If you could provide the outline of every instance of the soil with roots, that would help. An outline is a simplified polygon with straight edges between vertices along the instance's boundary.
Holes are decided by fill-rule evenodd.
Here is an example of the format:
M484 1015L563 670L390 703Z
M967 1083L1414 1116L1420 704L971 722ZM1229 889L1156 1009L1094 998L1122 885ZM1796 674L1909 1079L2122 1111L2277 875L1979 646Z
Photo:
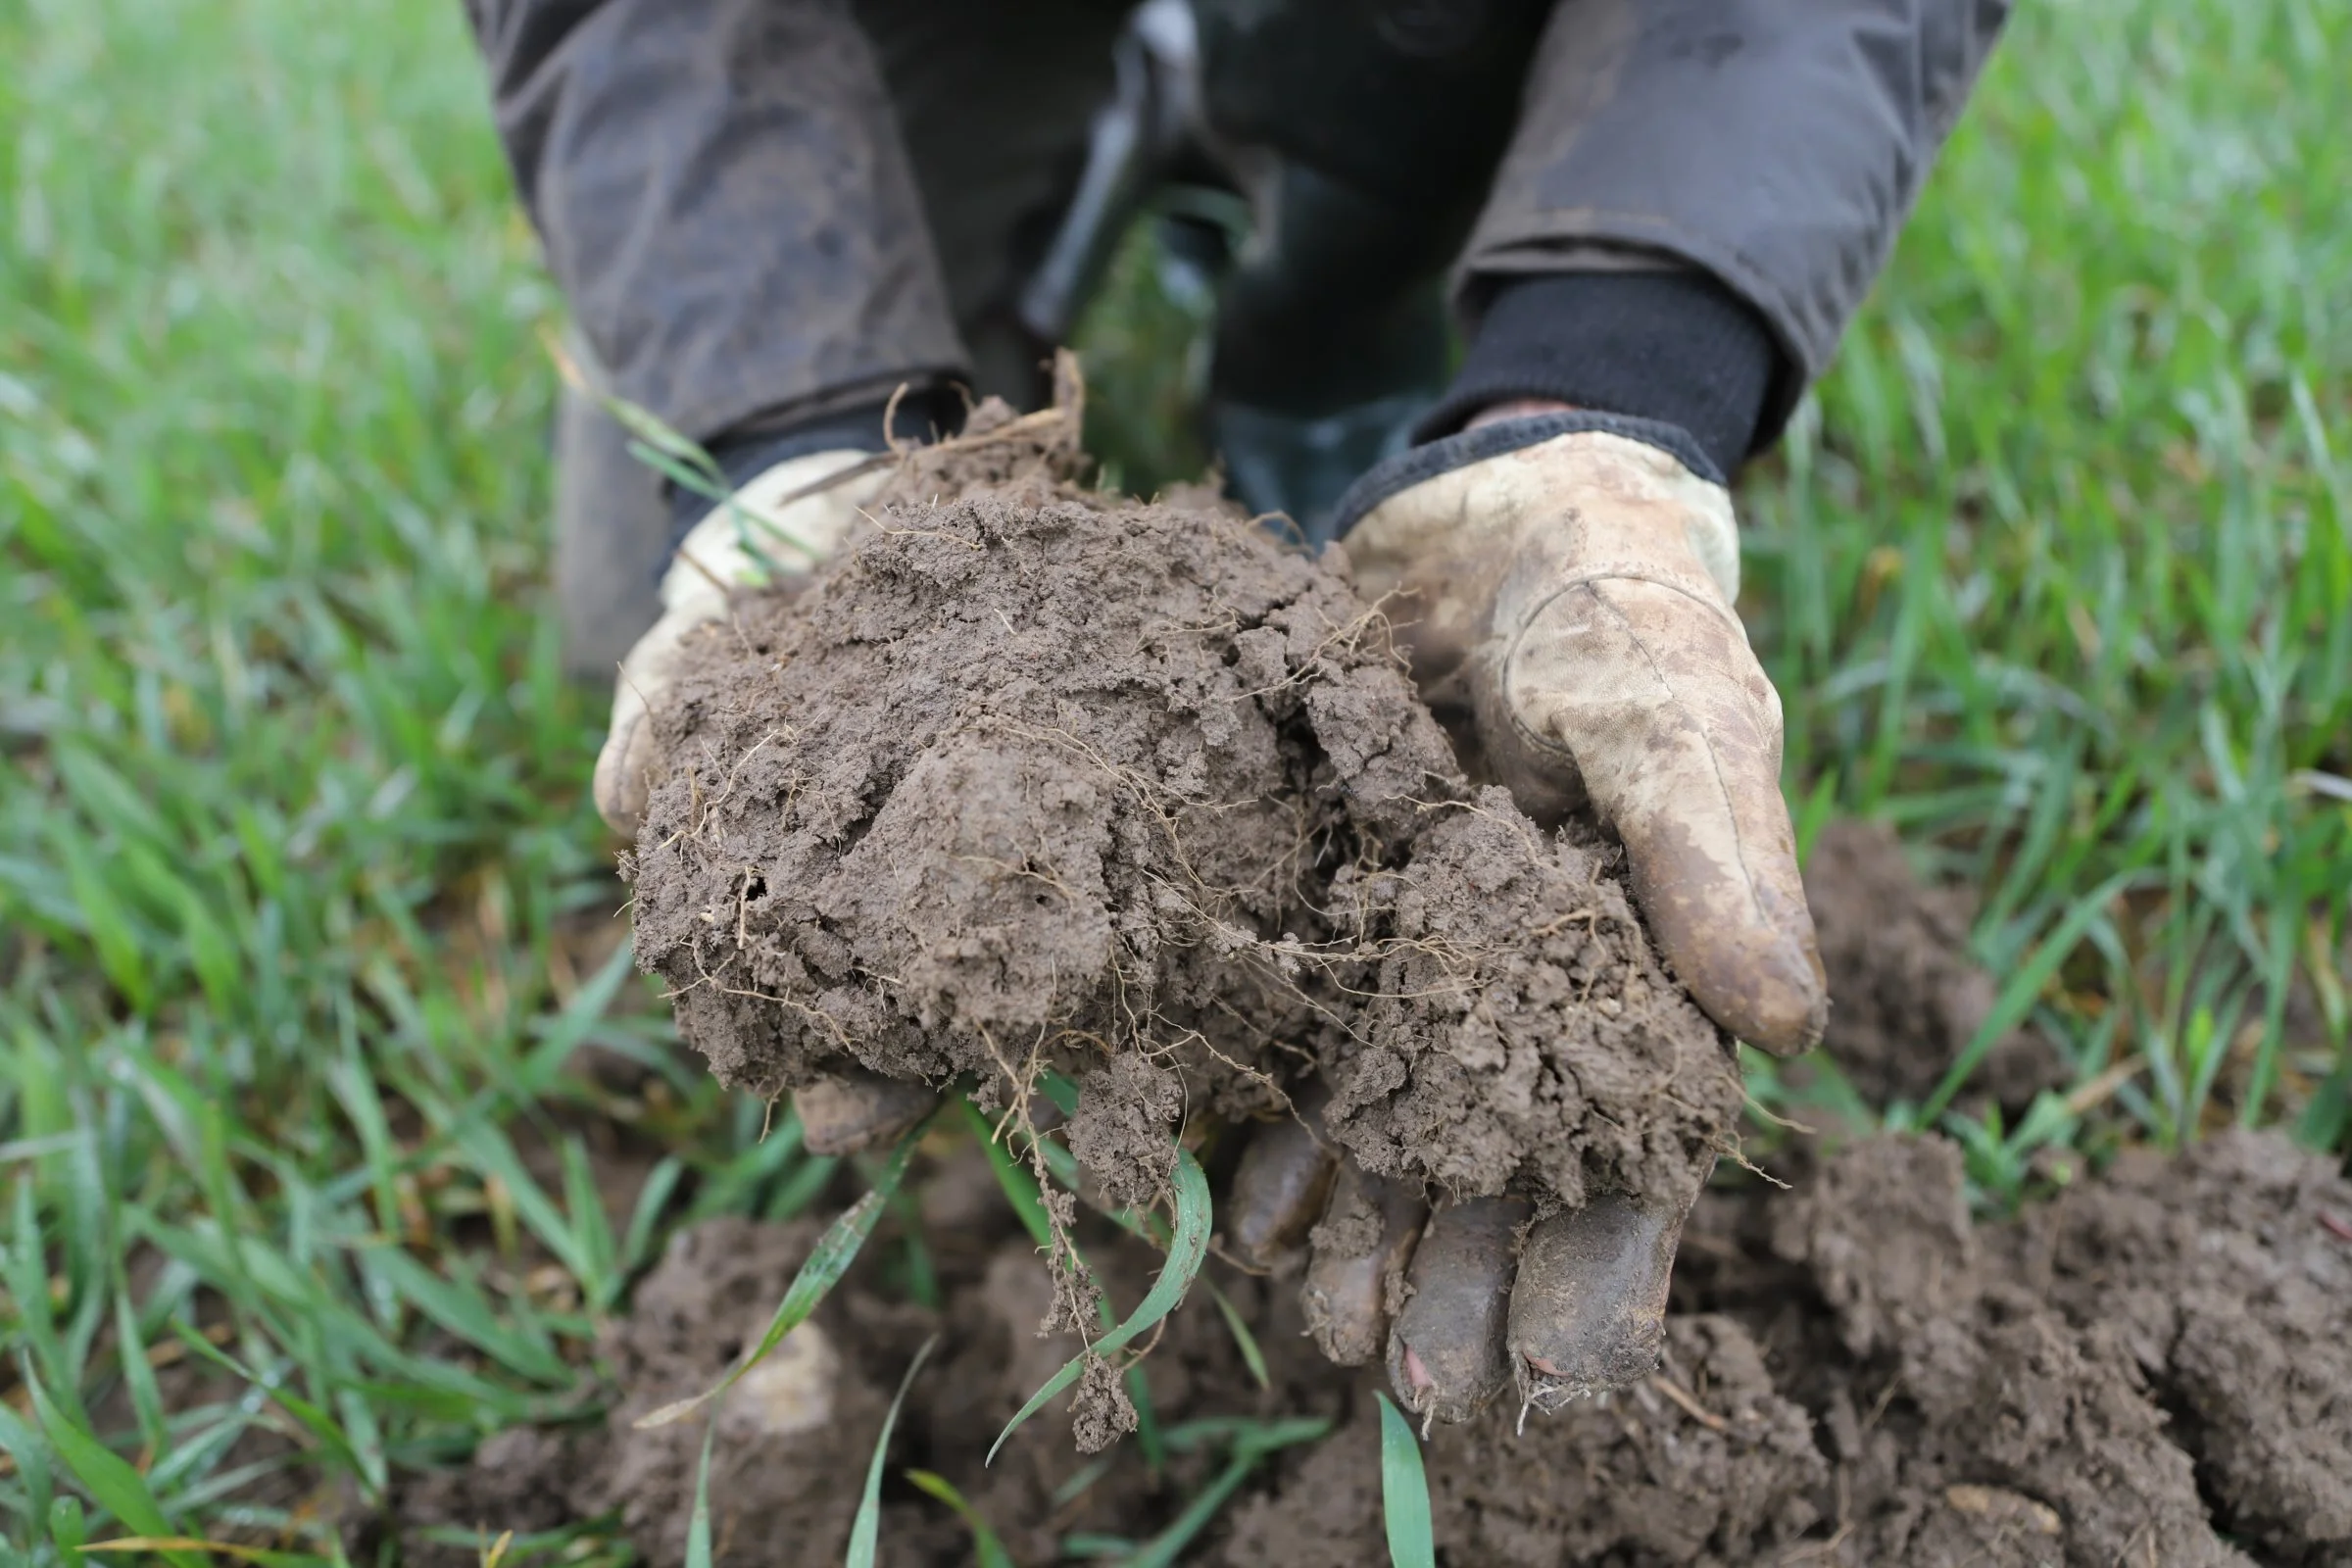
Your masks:
M1592 1190L1686 1194L1730 1141L1741 1091L1729 1044L1663 970L1597 837L1541 833L1499 790L1474 788L1411 687L1379 610L1357 598L1338 551L1312 562L1206 493L1147 505L1080 487L1075 417L1056 412L1016 419L984 408L960 441L908 456L867 531L797 595L739 598L731 620L709 627L661 719L666 776L655 787L632 864L638 959L670 986L683 1036L726 1082L770 1095L844 1068L975 1088L984 1103L1020 1103L1047 1068L1076 1077L1082 1096L1068 1143L1103 1196L1131 1203L1163 1190L1182 1122L1276 1115L1306 1072L1331 1086L1328 1130L1366 1168L1463 1197L1523 1191L1543 1209L1580 1205Z

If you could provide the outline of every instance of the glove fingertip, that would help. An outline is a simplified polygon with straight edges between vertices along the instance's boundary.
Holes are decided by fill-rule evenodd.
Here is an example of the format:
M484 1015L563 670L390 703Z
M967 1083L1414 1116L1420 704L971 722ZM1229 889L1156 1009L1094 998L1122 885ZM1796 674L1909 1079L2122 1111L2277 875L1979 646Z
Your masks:
M1706 879L1655 875L1659 867L1634 860L1634 889L1666 962L1698 1006L1733 1037L1778 1057L1796 1055L1818 1044L1826 1028L1831 1004L1808 914L1799 904L1792 910L1768 900L1780 917L1769 918L1755 910L1754 883L1742 888L1719 888Z
M592 775L592 797L601 817L613 832L634 839L641 824L649 799L647 771L650 760L646 715L642 710L619 721L601 749Z

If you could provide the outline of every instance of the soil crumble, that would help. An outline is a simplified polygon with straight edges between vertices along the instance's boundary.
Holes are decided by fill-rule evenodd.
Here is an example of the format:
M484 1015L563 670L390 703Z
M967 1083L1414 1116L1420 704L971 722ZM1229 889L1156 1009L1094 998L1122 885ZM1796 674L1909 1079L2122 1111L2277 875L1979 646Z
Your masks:
M1991 977L1970 959L1967 942L1977 907L1973 890L1957 886L1922 886L1892 830L1877 822L1836 821L1822 827L1807 858L1803 880L1833 1003L1822 1048L1864 1102L1874 1107L1925 1101L1990 1012L1997 994ZM2009 1111L2022 1110L2040 1090L2061 1087L2066 1077L2058 1055L2040 1036L2020 1030L1995 1041L1963 1093L1964 1102L1988 1098Z
M2012 1224L1978 1230L1968 1224L1957 1147L1938 1139L1878 1139L1851 1146L1797 1178L1794 1194L1708 1193L1686 1235L1662 1371L1630 1391L1517 1429L1508 1409L1432 1433L1427 1459L1441 1561L1505 1568L1748 1568L1800 1563L1919 1568L2204 1568L2352 1563L2352 1245L2343 1235L2352 1183L2278 1136L2230 1132L2172 1161L2138 1154ZM1360 1406L1352 1422L1240 1508L1219 1562L1319 1568L1380 1560L1375 1414Z
M941 1475L991 1524L1018 1563L1053 1562L1066 1533L1143 1535L1165 1524L1213 1476L1224 1455L1207 1446L1175 1448L1155 1480L1130 1443L1110 1465L1092 1463L1069 1443L1070 1395L1012 1436L991 1465L984 1459L1005 1419L1081 1346L1066 1329L1041 1334L1054 1292L1036 1250L1000 1201L987 1166L968 1143L920 1161L915 1189L943 1298L937 1310L910 1303L883 1267L904 1238L888 1220L846 1280L731 1392L718 1410L710 1487L715 1565L840 1563L883 1417L900 1379L926 1339L940 1340L899 1414L883 1494L879 1561L895 1568L945 1568L973 1561L971 1535L951 1511L904 1479L909 1468ZM607 1516L655 1568L683 1564L705 1419L638 1431L638 1417L711 1387L759 1336L823 1226L814 1216L779 1225L727 1216L682 1231L635 1291L628 1314L609 1326L599 1348L612 1375L609 1414L589 1427L510 1430L484 1442L467 1466L407 1480L391 1508L405 1564L469 1568L504 1529L526 1534ZM1345 1415L1347 1385L1306 1342L1295 1293L1215 1264L1219 1286L1258 1336L1269 1383L1256 1384L1217 1312L1204 1298L1170 1319L1141 1369L1161 1431L1200 1417L1240 1420ZM1147 1290L1159 1256L1088 1215L1087 1250L1113 1301L1130 1307Z
M2173 1160L2135 1155L2011 1223L1968 1224L1958 1149L1939 1139L1870 1139L1793 1172L1794 1192L1709 1191L1687 1232L1661 1371L1626 1392L1517 1425L1509 1408L1432 1433L1425 1452L1441 1561L1455 1568L2336 1568L2352 1555L2352 1181L2277 1136L2230 1132ZM1032 1421L988 1467L981 1459L1005 1417L1077 1348L1067 1331L1040 1337L1054 1289L1003 1207L972 1203L988 1179L968 1145L924 1167L944 1304L932 1312L882 1287L887 1226L848 1279L726 1404L712 1460L717 1562L838 1562L890 1392L924 1339L943 1338L903 1410L887 1472L881 1559L897 1568L942 1568L971 1560L970 1537L949 1511L902 1481L908 1467L945 1475L1025 1562L1050 1562L1063 1534L1092 1531L1140 1540L1166 1525L1223 1462L1214 1448L1178 1450L1154 1482L1131 1440L1101 1469L1073 1450L1058 1420ZM637 1432L638 1414L710 1386L762 1326L819 1228L721 1218L681 1234L606 1338L614 1404L600 1427L513 1431L487 1441L467 1468L412 1482L395 1503L409 1563L473 1562L479 1548L424 1545L419 1530L437 1524L484 1539L612 1514L650 1563L682 1562L701 1423ZM1383 1560L1374 1374L1332 1367L1305 1341L1297 1292L1211 1261L1210 1270L1267 1357L1269 1387L1255 1384L1205 1292L1196 1292L1141 1365L1162 1432L1201 1418L1324 1417L1333 1434L1268 1462L1185 1560L1250 1568L1340 1568ZM1092 1217L1086 1245L1119 1304L1141 1297L1157 1256Z
M1080 487L1074 411L1014 418L984 408L958 441L908 455L867 530L797 594L739 598L731 622L708 628L661 722L667 776L656 785L632 863L639 961L670 982L682 1033L725 1082L771 1095L850 1065L937 1085L963 1075L1005 1103L1051 1067L1078 1077L1083 1097L1069 1142L1103 1196L1130 1203L1162 1190L1177 1125L1205 1111L1230 1120L1287 1111L1287 1085L1319 1070L1335 1093L1327 1128L1366 1168L1466 1196L1524 1191L1547 1211L1601 1190L1687 1192L1729 1140L1741 1092L1725 1039L1662 969L1597 839L1540 833L1499 790L1473 788L1409 682L1382 615L1353 592L1340 551L1310 561L1205 492L1146 505Z

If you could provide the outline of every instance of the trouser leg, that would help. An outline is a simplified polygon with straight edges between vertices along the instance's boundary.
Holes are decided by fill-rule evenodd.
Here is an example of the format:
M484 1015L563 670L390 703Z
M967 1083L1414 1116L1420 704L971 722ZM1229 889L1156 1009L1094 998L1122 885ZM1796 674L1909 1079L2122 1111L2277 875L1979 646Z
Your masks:
M1210 377L1209 420L1237 493L1256 510L1287 512L1312 540L1340 493L1364 467L1406 443L1414 416L1439 395L1452 355L1443 285L1511 131L1522 78L1551 0L1494 0L1483 5L1362 4L1349 0L1298 0L1273 7L1248 0L1195 0L1200 20L1203 110L1250 197L1255 229L1222 294Z
M554 577L564 671L578 680L610 682L623 655L662 612L657 585L669 553L671 519L658 475L628 453L626 431L587 394L566 384L559 386L553 433ZM570 347L576 360L586 353L575 334Z
M987 0L944 5L937 0L854 0L854 9L876 50L943 269L950 310L967 350L973 390L1030 409L1050 395L1049 359L1055 345L1036 340L1016 320L1017 297L1046 251L1084 165L1093 117L1113 90L1112 47L1129 7L1124 0Z
M470 9L490 66L500 130L581 338L610 387L706 443L754 442L801 423L875 409L897 385L961 384L1033 403L1048 351L1017 332L1009 306L1080 165L1091 112L1109 88L1109 45L1125 8L1113 0L1011 0L951 8L907 0L475 0ZM655 614L653 590L675 519L626 453L623 432L583 399L564 393L555 434L559 597L570 667L601 674Z

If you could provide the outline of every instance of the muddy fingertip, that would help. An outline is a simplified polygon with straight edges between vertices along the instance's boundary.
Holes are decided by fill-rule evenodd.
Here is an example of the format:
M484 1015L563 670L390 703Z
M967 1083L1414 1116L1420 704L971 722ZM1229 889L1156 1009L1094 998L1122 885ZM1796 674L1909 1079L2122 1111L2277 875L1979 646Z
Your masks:
M1539 1222L1527 1237L1511 1296L1507 1339L1511 1364L1524 1409L1548 1413L1584 1396L1632 1385L1656 1370L1664 1342L1664 1319L1674 1256L1688 1203L1640 1203L1625 1194L1597 1194L1583 1207Z
M1517 1233L1533 1213L1525 1199L1503 1197L1465 1200L1435 1209L1416 1248L1409 1273L1411 1293L1388 1339L1388 1370L1399 1401L1423 1419L1452 1423L1467 1420L1512 1384L1506 1324L1516 1261Z

